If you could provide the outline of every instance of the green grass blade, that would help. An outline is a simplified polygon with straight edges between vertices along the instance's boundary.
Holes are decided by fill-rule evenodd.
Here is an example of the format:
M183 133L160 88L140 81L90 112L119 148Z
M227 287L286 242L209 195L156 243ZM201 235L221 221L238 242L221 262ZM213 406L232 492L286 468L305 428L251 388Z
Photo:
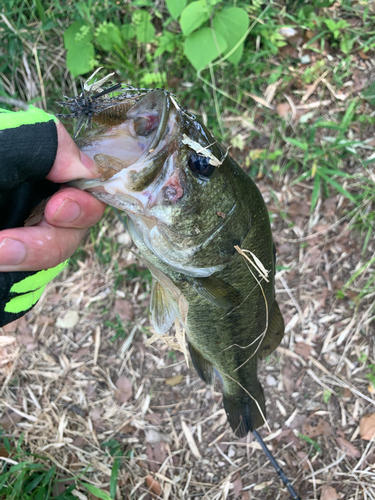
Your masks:
M110 481L110 498L115 499L118 474L121 462L119 458L116 458L113 465L112 470Z
M109 494L90 484L86 483L81 483L81 485L85 487L89 492L93 494L99 498L103 500L112 500L112 498Z

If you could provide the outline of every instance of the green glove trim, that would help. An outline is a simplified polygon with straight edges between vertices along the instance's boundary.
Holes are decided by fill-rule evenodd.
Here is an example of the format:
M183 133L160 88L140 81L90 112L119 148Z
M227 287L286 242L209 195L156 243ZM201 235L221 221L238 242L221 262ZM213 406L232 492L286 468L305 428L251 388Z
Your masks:
M36 290L45 285L54 278L65 268L68 263L68 260L65 261L57 266L50 269L40 271L26 278L21 281L16 283L11 287L10 292L13 293L24 293Z
M38 301L47 286L45 284L44 286L34 291L12 298L6 305L4 309L5 312L10 313L18 314L29 309Z
M54 120L57 125L58 119L52 115L47 113L44 111L31 105L30 104L29 110L25 111L12 112L4 109L0 109L0 114L1 118L0 123L0 130L15 128L24 125L33 125L37 123L45 123Z
M29 309L39 300L48 282L55 278L68 264L68 259L66 261L51 269L40 271L14 284L10 290L11 293L16 293L23 294L9 300L6 304L4 310L6 312L16 314Z

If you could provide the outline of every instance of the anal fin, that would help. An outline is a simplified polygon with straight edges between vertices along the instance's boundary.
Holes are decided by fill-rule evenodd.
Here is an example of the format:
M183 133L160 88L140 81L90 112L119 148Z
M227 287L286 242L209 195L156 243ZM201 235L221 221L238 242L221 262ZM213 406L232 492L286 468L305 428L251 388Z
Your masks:
M193 365L199 376L203 381L210 385L213 383L214 374L213 367L212 363L210 362L189 342L188 344L189 350Z
M268 328L266 334L258 351L258 358L263 359L272 353L277 347L280 343L284 335L284 321L278 305L275 299L274 300L269 320Z

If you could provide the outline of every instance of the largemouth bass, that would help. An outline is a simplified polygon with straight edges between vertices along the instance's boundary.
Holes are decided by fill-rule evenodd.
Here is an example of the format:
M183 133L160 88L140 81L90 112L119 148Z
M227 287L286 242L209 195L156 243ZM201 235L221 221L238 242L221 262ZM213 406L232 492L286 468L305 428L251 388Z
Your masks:
M265 402L263 390L257 376L258 358L263 358L275 349L283 337L284 323L276 300L274 287L275 255L268 213L262 195L252 180L194 116L182 109L167 91L154 90L127 104L114 102L106 109L91 113L101 125L77 141L80 148L97 163L103 173L100 179L74 181L71 185L87 191L102 201L127 213L130 233L153 277L150 307L153 326L158 333L165 334L177 319L185 328L192 362L200 378L211 385L215 372L222 381L224 407L231 427L237 436L242 437L263 424L265 417Z

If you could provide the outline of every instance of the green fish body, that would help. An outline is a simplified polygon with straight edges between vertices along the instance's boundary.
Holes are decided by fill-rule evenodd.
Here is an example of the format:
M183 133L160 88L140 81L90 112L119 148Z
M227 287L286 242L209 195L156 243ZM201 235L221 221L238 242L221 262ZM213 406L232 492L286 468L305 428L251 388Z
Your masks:
M157 90L146 94L111 127L99 127L79 142L80 148L97 162L103 173L100 179L76 181L71 185L87 190L101 200L126 212L129 219L129 231L153 277L150 308L152 322L158 334L165 334L177 319L185 328L192 361L199 376L208 384L212 383L215 372L222 381L224 406L231 426L237 436L242 437L263 424L265 417L264 393L257 376L257 362L274 350L281 341L284 331L284 323L275 298L274 280L275 270L275 254L267 208L260 192L252 180L215 140L204 126L192 115L182 110L168 92Z

